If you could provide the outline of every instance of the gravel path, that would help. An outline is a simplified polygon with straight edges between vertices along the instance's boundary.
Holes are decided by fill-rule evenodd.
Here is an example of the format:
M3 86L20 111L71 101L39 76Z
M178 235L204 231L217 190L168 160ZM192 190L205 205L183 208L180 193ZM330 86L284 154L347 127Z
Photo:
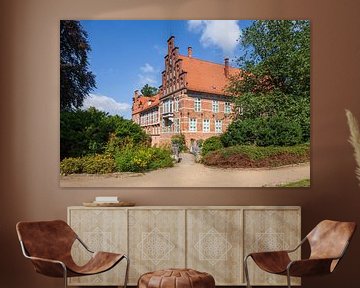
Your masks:
M253 187L274 186L282 184L310 178L310 165L309 163L270 169L266 168L240 169L235 169L231 168L225 169L205 166L194 161L194 156L187 153L181 154L182 160L173 167L144 173L118 173L103 175L90 175L82 174L78 175L60 176L60 187Z

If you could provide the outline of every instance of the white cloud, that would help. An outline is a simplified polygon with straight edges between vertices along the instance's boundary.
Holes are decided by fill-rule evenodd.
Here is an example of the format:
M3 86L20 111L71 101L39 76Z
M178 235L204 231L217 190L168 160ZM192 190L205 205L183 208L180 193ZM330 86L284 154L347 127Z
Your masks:
M151 65L149 63L145 63L144 65L140 67L141 74L138 74L139 80L139 86L143 86L146 84L157 86L159 74L157 69L156 69Z
M124 113L128 113L131 109L131 105L127 103L123 103L119 102L112 98L107 96L101 95L90 94L87 98L85 98L83 105L83 109L87 109L90 107L94 107L99 110L102 111L109 113L111 115L124 115Z
M149 64L150 63L145 63L144 66L140 67L140 70L144 73L154 73L155 71L154 67Z
M204 22L204 20L189 20L188 23L188 27L190 31L200 32L203 26Z
M195 33L201 33L200 42L204 48L205 47L214 46L221 49L225 56L232 56L235 49L239 42L238 41L241 35L241 30L238 24L238 20L188 20L188 30Z
M146 85L144 84L155 85L157 82L154 75L146 75L140 74L138 75L139 79L139 84L142 86Z

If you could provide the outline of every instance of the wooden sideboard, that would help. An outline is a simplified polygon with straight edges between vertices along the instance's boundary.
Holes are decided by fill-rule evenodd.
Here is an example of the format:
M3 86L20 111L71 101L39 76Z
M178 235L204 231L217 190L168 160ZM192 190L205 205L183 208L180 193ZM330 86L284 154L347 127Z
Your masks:
M130 261L129 285L136 285L140 275L146 272L167 268L182 268L186 267L210 273L214 276L217 285L246 285L243 270L243 257L251 252L294 248L301 241L301 208L297 206L164 206L156 207L152 206L91 208L82 207L68 207L68 223L92 250L99 250L129 254ZM92 276L70 278L69 285L122 285L126 263L121 263L117 267L105 273ZM255 266L253 262L249 261L250 280L253 285L286 285L286 277L265 273ZM79 244L75 242L72 252L74 258L79 264L88 261L88 254ZM296 277L291 281L296 285L300 285L300 280ZM300 259L300 249L293 256Z

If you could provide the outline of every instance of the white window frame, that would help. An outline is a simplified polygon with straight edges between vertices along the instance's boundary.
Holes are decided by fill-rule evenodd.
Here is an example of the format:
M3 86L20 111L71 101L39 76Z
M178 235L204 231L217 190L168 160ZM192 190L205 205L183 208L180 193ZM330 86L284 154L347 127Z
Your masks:
M217 113L219 112L219 101L215 100L212 100L212 112Z
M179 118L175 118L174 121L174 132L179 133L180 133L180 120Z
M176 97L174 103L174 112L178 112L179 110L179 99L180 98Z
M189 121L189 132L197 132L197 119L195 118L190 118Z
M201 98L198 97L194 99L194 111L197 112L201 112Z
M203 119L203 132L206 133L210 132L210 119Z
M222 133L222 120L215 120L215 133Z
M231 103L229 102L225 102L224 105L224 113L226 114L230 114L231 112Z

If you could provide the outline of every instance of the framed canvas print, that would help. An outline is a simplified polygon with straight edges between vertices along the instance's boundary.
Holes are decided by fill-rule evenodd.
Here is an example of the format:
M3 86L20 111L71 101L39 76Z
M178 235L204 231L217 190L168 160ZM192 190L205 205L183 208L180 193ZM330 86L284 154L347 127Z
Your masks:
M60 187L310 187L310 22L305 20L60 20Z

